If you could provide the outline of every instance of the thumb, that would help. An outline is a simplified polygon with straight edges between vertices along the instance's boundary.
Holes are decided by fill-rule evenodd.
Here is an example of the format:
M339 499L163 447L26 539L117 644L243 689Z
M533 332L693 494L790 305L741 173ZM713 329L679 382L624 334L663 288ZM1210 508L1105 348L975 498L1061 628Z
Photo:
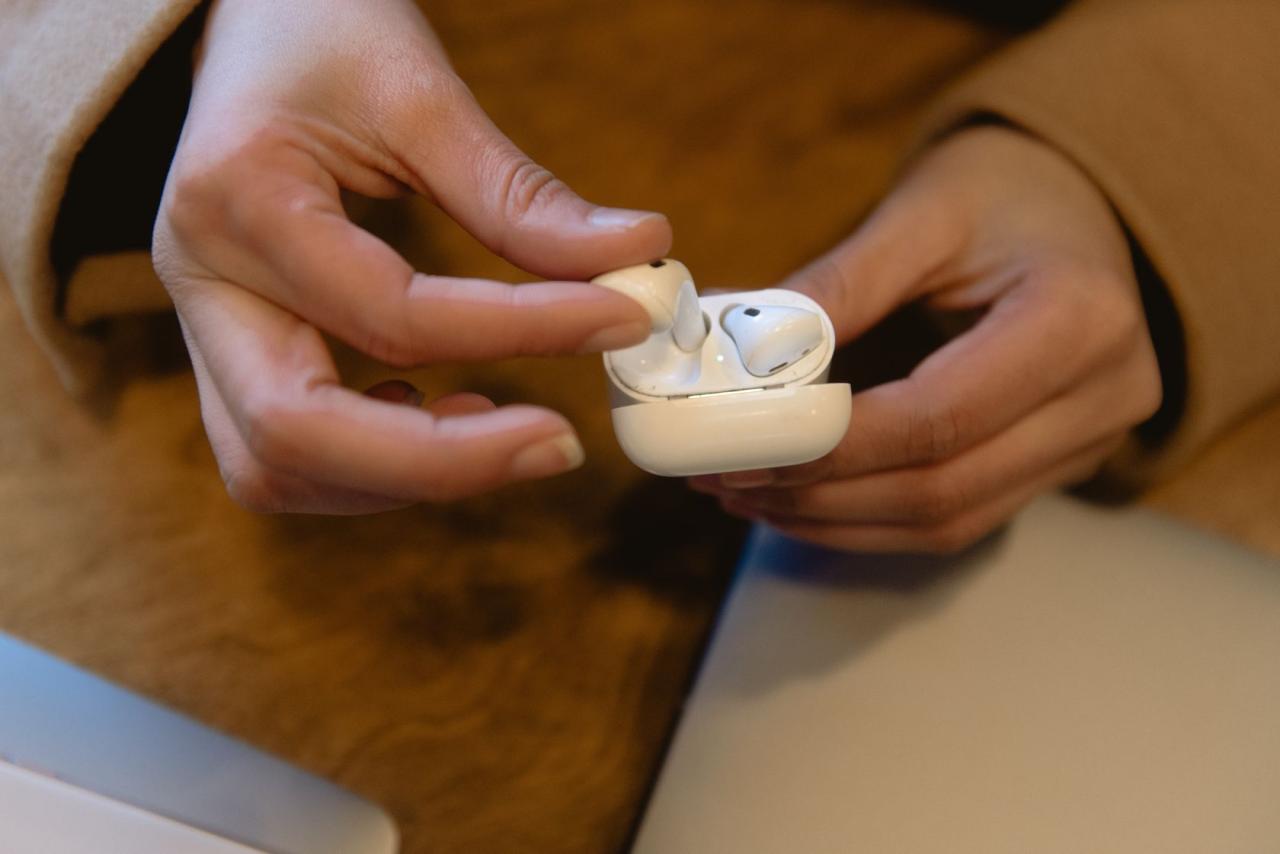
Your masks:
M639 263L666 255L673 240L669 223L660 213L603 207L587 202L548 170L530 159L496 127L460 81L434 125L437 131L427 136L418 131L400 156L449 215L490 250L519 267L546 278L583 280L608 270Z
M944 206L922 198L909 188L904 188L888 198L858 230L835 247L789 276L780 286L798 291L816 300L831 317L838 344L845 344L867 331L899 307L923 296L938 284L953 257L958 253L962 238L957 229L954 215Z

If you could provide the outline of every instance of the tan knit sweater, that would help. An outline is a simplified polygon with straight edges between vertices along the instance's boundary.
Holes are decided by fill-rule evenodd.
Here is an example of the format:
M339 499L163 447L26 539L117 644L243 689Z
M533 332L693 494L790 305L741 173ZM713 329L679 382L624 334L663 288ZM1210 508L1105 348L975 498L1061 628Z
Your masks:
M1221 430L1280 394L1280 116L1280 5L1270 0L1079 0L1047 25L998 54L943 95L925 121L925 135L935 135L974 117L991 116L1018 124L1045 139L1079 163L1110 197L1174 300L1186 351L1166 354L1170 368L1186 376L1185 404L1173 433L1155 448L1134 442L1117 465L1139 480L1179 464ZM197 0L25 0L0 6L0 271L16 295L26 322L74 390L91 380L97 367L93 339L76 330L106 315L166 308L167 302L143 251L87 253L72 270L59 271L52 260L51 243L75 158L147 62L198 6Z

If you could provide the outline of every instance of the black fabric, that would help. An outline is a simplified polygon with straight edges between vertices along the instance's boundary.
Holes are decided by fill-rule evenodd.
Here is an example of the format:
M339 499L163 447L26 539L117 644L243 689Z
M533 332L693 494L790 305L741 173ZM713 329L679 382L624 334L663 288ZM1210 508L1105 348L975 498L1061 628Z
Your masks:
M192 54L203 28L206 9L201 6L153 56L76 158L55 226L51 248L52 261L60 285L58 311L63 311L65 285L81 259L93 254L149 249L153 225L168 170L184 121L192 87Z
M1156 354L1162 381L1162 399L1159 409L1152 417L1137 428L1137 436L1148 447L1157 447L1173 433L1185 411L1187 395L1187 374L1185 336L1179 314L1168 289L1143 249L1130 237L1130 248L1150 333Z
M1027 29L1044 23L1068 5L1068 0L1024 0L1020 2L996 0L927 0L926 5L942 8L993 25L1014 30Z

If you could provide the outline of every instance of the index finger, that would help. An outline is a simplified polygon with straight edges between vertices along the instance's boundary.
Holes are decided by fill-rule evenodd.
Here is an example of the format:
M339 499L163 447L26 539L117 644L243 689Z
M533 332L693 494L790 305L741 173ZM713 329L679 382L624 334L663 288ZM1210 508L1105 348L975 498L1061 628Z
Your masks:
M238 283L373 357L400 367L440 360L494 359L520 355L548 355L612 349L640 342L648 334L649 320L640 306L622 295L581 282L551 282L516 286L485 279L464 279L420 274L384 241L347 220L334 180L304 151L272 150L227 168L237 170L223 186L180 193L169 205L169 217L177 234L214 277Z

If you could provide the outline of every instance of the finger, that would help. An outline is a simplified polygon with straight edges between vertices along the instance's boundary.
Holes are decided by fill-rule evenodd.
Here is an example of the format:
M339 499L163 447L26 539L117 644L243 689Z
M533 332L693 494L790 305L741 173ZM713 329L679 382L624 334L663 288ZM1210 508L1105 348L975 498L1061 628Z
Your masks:
M876 524L854 525L789 519L785 517L749 516L735 511L731 502L726 503L726 510L769 525L786 535L835 549L848 551L952 554L973 545L1010 519L1039 494L1052 488L1081 481L1092 475L1098 467L1099 458L1089 453L1081 453L1038 478L944 522L915 525Z
M209 374L249 454L269 469L319 482L408 501L454 499L495 488L508 482L558 473L581 463L581 447L568 424L558 414L534 407L514 406L472 414L437 417L428 412L373 399L341 387L320 335L289 314L228 283L205 283L198 292L184 294L183 315L208 366Z
M804 293L820 304L832 319L838 345L847 343L868 330L897 308L923 295L945 272L951 259L959 255L966 239L963 216L953 199L949 209L925 193L916 192L910 182L885 201L854 234L785 280L781 285Z
M498 408L494 402L482 395L466 392L447 395L429 403L426 408L428 412L439 418L478 414L492 411Z
M587 202L545 168L532 161L495 126L462 82L451 79L430 105L435 112L430 133L424 133L421 121L389 130L391 146L446 212L492 251L522 268L548 278L586 279L605 271L667 255L671 242L671 228L665 217L658 213L602 207Z
M251 167L240 164L228 183L174 193L167 219L180 239L217 280L235 281L379 360L402 367L429 361L502 358L517 355L544 355L613 349L642 341L648 333L650 320L638 304L616 292L583 283L555 282L516 286L490 281L420 275L387 244L351 223L343 212L335 183L306 151L272 148L254 154Z
M978 448L942 465L898 470L792 488L721 491L715 494L733 498L734 505L765 515L812 521L848 524L899 524L920 525L946 521L992 500L1083 454L1099 461L1115 450L1121 438L1115 434L1081 444L1073 442L1064 447L1036 438L1042 426L1026 422Z
M1097 366L1120 358L1113 344L1122 337L1094 328L1089 336L1080 332L1095 322L1094 312L1075 304L1091 300L1080 288L1038 287L1030 283L1007 292L973 329L933 353L906 378L879 386L853 396L851 421L846 436L832 453L808 464L729 478L724 483L760 485L763 478L775 485L798 485L944 461L1001 432L1078 382ZM1116 319L1100 321L1114 327Z
M335 515L354 515L381 512L407 506L406 501L325 484L271 470L255 460L246 447L205 365L197 344L187 332L183 324L200 399L202 419L229 496L243 507L261 513L290 512Z
M426 410L437 417L471 414L493 410L497 407L492 401L481 395L468 392L461 392L440 397L426 405ZM423 406L425 398L422 392L410 383L402 380L388 380L365 390L365 395L376 399L418 407Z
M736 489L706 485L717 493L736 492L745 504L769 512L827 521L916 523L939 520L958 514L968 506L980 504L1067 458L1088 450L1105 454L1143 414L1142 403L1129 393L1123 372L1108 382L1097 382L1052 400L1016 424L955 457L937 464L902 468L790 487L782 486Z

